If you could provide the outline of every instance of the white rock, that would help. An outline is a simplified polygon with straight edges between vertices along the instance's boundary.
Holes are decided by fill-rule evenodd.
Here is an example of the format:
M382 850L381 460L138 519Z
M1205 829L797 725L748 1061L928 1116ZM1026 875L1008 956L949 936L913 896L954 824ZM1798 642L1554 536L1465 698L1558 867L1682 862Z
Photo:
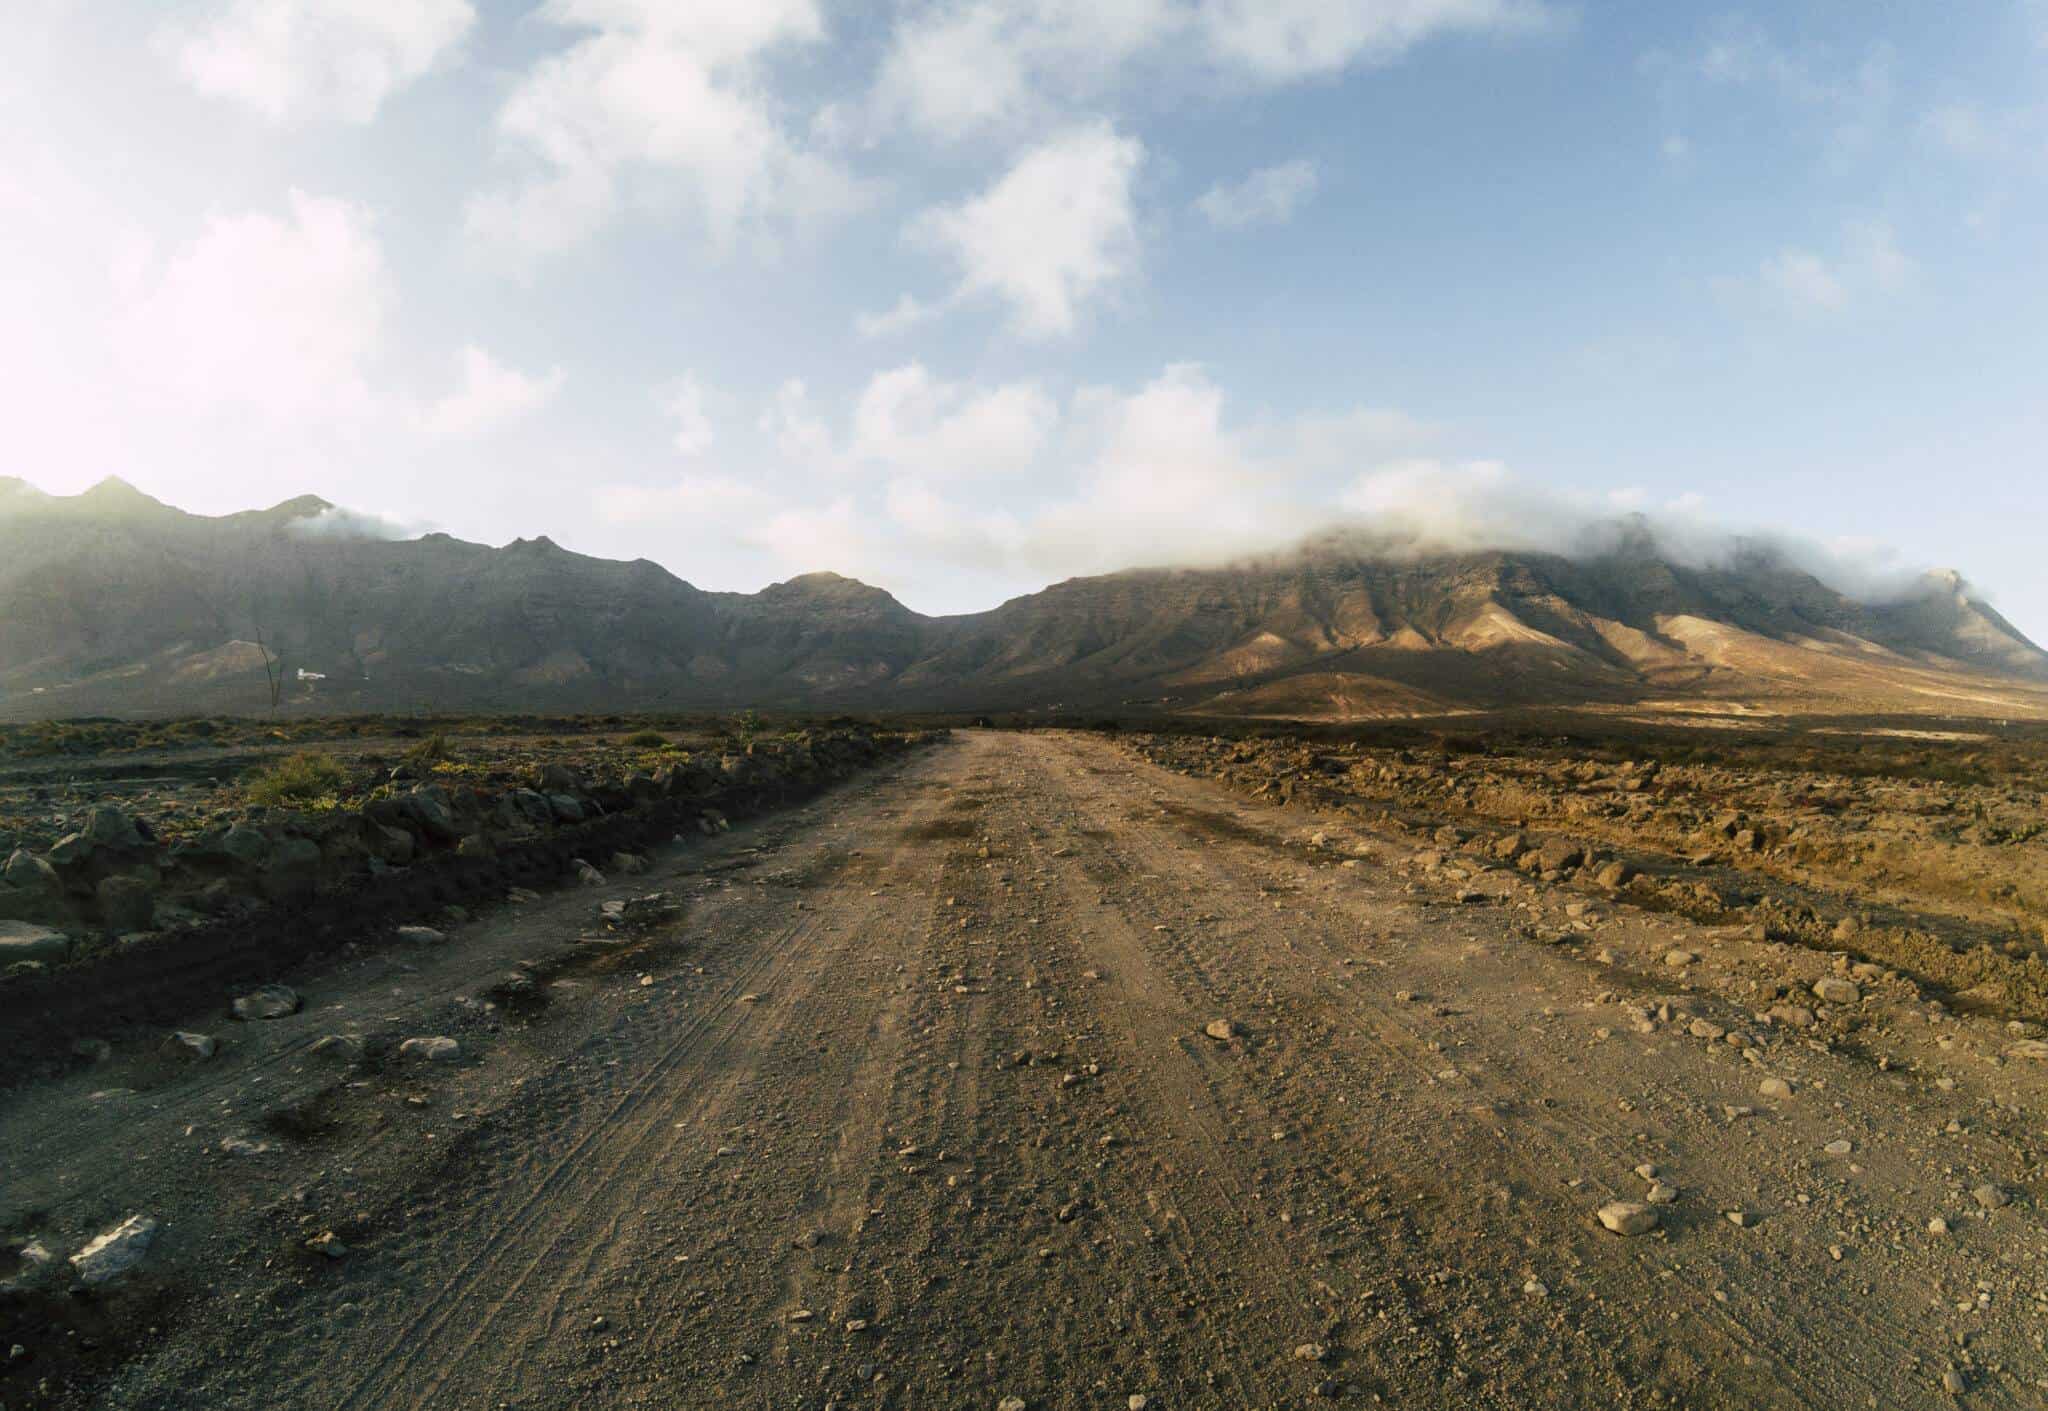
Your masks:
M249 1021L282 1018L298 1011L302 1005L301 997L292 988L282 985L266 985L233 1000L232 1011L237 1020Z
M1238 1028L1230 1019L1220 1018L1210 1022L1205 1026L1204 1033L1212 1039L1223 1042L1228 1042L1238 1034Z
M358 1036L343 1034L328 1034L313 1043L307 1050L309 1056L325 1060L352 1063L362 1056L364 1049L363 1041Z
M443 1061L456 1059L460 1054L460 1046L457 1040L444 1036L421 1036L404 1040L399 1047L399 1055L404 1058L426 1061Z
M1771 1077L1763 1080L1758 1087L1759 1094L1764 1097L1779 1100L1790 1099L1794 1093L1793 1084L1781 1078Z
M106 1282L133 1268L146 1254L159 1228L158 1222L150 1217L138 1215L131 1217L115 1228L99 1235L69 1259L82 1282L89 1285Z
M1608 1230L1621 1236L1633 1236L1646 1233L1658 1226L1657 1212L1645 1203L1631 1201L1615 1201L1602 1206L1598 1212L1598 1220Z
M160 1050L166 1057L190 1061L210 1060L217 1052L217 1043L211 1035L187 1031L177 1031L167 1037Z
M398 927L394 935L402 942L413 945L426 946L445 944L447 937L443 932L434 928L420 925Z
M0 965L25 960L53 963L62 960L68 951L69 939L64 933L27 922L0 920Z
M1859 987L1852 981L1838 977L1825 977L1813 983L1812 992L1822 1002L1833 1004L1854 1004L1860 1002L1861 996Z

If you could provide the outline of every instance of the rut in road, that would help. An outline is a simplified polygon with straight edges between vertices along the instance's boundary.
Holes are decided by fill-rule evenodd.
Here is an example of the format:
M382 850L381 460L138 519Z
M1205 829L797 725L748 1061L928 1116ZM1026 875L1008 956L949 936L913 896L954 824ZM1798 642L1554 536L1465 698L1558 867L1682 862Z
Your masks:
M1571 1011L1595 982L1585 960L1523 940L1506 910L1434 905L1381 866L1341 868L1294 843L1300 823L1151 767L1087 736L966 733L877 786L812 805L748 880L704 895L681 925L700 975L658 986L527 1081L500 1121L453 1147L386 1207L394 1232L352 1258L345 1279L283 1311L234 1362L265 1369L261 1398L231 1379L210 1387L216 1403L343 1407L988 1406L1014 1394L1032 1407L1287 1407L1383 1400L1403 1406L1920 1404L1904 1347L1939 1353L1907 1311L1779 1243L1726 1246L1716 1210L1673 1208L1666 1238L1620 1241L1592 1221L1648 1150L1683 1151L1692 1181L1737 1191L1751 1177L1754 1131L1712 1116L1754 1086L1741 1064L1706 1049L1671 1050L1647 1069L1639 1049L1591 1043ZM1242 1030L1226 1043L1202 1033L1219 1016Z

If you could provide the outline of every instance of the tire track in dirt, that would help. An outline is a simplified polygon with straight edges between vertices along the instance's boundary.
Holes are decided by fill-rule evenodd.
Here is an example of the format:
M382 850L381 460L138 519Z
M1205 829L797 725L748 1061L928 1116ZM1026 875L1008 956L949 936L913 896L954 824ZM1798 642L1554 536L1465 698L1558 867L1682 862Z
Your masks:
M697 1010L622 1097L589 1126L582 1139L547 1169L508 1223L468 1236L489 1241L447 1280L440 1295L405 1329L388 1362L374 1369L340 1405L431 1405L489 1340L508 1309L516 1315L535 1277L585 1285L593 1274L557 1268L563 1248L614 1249L620 1243L616 1231L590 1230L591 1223L648 1205L650 1174L673 1168L685 1177L705 1164L683 1154L704 1150L768 1075L789 1076L794 1053L778 1052L790 1038L806 1049L812 1035L848 1027L848 1010L871 993L865 982L832 983L841 966L860 963L855 951L866 934L898 926L897 892L884 885L873 895L825 912L811 910L762 936L751 917L740 917L752 951L717 989L691 1006ZM813 1072L810 1084L784 1087L787 1094L826 1097L844 1090ZM881 862L884 878L918 865L898 852ZM451 1348L436 1339L459 1316L466 1330ZM536 1346L548 1346L553 1328L526 1329ZM417 1367L431 1356L435 1365L404 1392ZM594 1174L580 1164L601 1149L604 1163ZM516 1249L521 1260L509 1277L500 1271ZM479 1305L475 1288L498 1289ZM741 1004L742 996L759 992L759 1003ZM747 1152L751 1164L773 1156Z
M1606 1305L1652 1310L1686 1322L1687 1338L1681 1348L1647 1316L1610 1317L1600 1346L1615 1363L1614 1387L1631 1385L1630 1365L1648 1372L1670 1357L1682 1357L1681 1379L1703 1364L1743 1371L1732 1376L1749 1404L1816 1405L1852 1386L1867 1397L1886 1394L1851 1341L1818 1335L1800 1319L1779 1314L1762 1298L1745 1299L1740 1309L1655 1273L1584 1228L1588 1200L1559 1189L1554 1173L1587 1164L1575 1154L1589 1140L1606 1150L1611 1171L1632 1166L1630 1135L1645 1125L1602 1120L1570 1097L1574 1089L1601 1088L1600 1078L1551 1070L1544 1078L1516 1072L1517 1045L1495 1034L1484 1040L1484 1087L1504 1094L1508 1123L1462 1121L1463 1141L1446 1147L1421 1124L1407 1124L1398 1136L1402 1148L1437 1146L1444 1170L1487 1164L1516 1171L1521 1188L1548 1192L1540 1243L1547 1251L1566 1250L1600 1266L1600 1282L1611 1290ZM1291 941L1313 944L1335 970L1361 928L1359 912L1381 914L1387 904L1379 897L1340 893L1331 898L1305 896L1294 913L1289 944L1239 951L1235 961L1259 960L1293 969L1305 990L1326 982ZM1187 854L1137 827L1118 838L1133 847L1132 869L1157 875L1196 868L1214 877L1217 896L1255 887L1260 860L1245 850L1278 847L1278 840L1243 836L1258 831L1257 823L1231 830L1222 842ZM1383 1063L1406 1069L1425 1093L1443 1059L1421 1031L1360 989L1353 994L1374 1022L1354 1033ZM1078 794L1092 792L1097 815L1128 809L1128 799L1097 783L1103 768L1087 742L1063 740ZM1175 949L1197 987L1222 996L1238 989L1227 967L1205 959L1175 931ZM1318 1043L1316 1059L1344 1075L1340 1088L1370 1090L1373 1067L1345 1043ZM1875 1337L1905 1341L1912 1329L1904 1321L1874 1317L1843 1301L1825 1319L1830 1330L1847 1324ZM1324 1104L1320 1113L1300 1108L1314 1129L1341 1133L1345 1122ZM1518 962L1533 970L1550 956L1513 938L1495 937L1493 944L1524 948ZM1163 771L1145 784L1165 792L1186 786ZM1490 1161L1476 1163L1465 1142L1491 1147ZM1460 929L1486 925L1483 913L1459 915ZM1689 1135L1713 1143L1721 1134L1702 1127ZM1469 1072L1459 1073L1460 1089L1478 1089ZM1446 1253L1469 1260L1469 1250L1454 1242ZM1668 1131L1657 1145L1668 1150L1679 1144ZM1458 1224L1449 1210L1431 1224ZM1768 1359L1755 1355L1761 1345L1777 1349ZM1620 1088L1627 1075L1608 1074L1609 1083ZM1445 1119L1454 1122L1467 1115L1447 1110ZM1608 1195L1636 1195L1608 1185ZM1443 983L1440 992L1457 993L1459 986ZM1557 1348L1529 1349L1555 1357ZM1673 1299L1690 1306L1674 1314Z
M1732 1055L1673 1035L1594 1041L1593 988L1637 983L1521 937L1508 909L1443 907L1377 863L1340 872L1292 841L1301 819L1234 808L1206 785L1136 765L1087 737L969 734L873 786L813 805L746 865L707 871L678 934L691 950L644 988L629 973L583 976L561 1017L494 1041L526 1084L394 1189L362 1192L372 1237L269 1316L234 1320L244 1347L182 1334L135 1405L550 1408L643 1405L916 1411L1024 1397L1031 1411L1095 1411L1141 1392L1166 1411L1383 1403L1420 1407L1930 1405L1928 1367L1945 1328L1914 1325L1915 1299L1870 1296L1866 1274L1799 1263L1818 1246L1725 1227L1714 1203L1746 1190L1746 1161L1787 1127L1721 1122L1718 1103L1753 1094L1756 1074ZM1618 1241L1591 1214L1648 1152L1675 1162L1687 1191L1663 1237ZM1907 1109L1887 1088L1841 1086L1825 1096L1877 1117ZM496 1060L445 1076L435 1106L470 1101ZM325 1207L356 1197L339 1148L318 1184ZM1246 1031L1226 1044L1200 1032L1219 1016ZM1970 1404L2022 1404L1981 1381ZM1876 1206L1897 1186L1851 1192Z

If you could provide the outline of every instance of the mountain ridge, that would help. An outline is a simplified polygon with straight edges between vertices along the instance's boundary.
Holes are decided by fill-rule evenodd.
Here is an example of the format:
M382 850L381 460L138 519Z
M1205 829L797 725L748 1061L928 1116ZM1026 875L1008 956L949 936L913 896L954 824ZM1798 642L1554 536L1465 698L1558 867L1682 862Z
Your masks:
M1722 564L1687 563L1665 552L1645 522L1620 520L1583 556L1514 548L1429 552L1353 527L1316 534L1290 549L1207 567L1147 568L1066 580L977 613L927 617L880 588L830 572L802 574L750 594L702 590L652 560L617 561L576 553L541 535L495 548L440 534L381 538L317 495L226 516L189 515L112 477L78 496L48 496L21 480L0 479L0 714L267 709L266 654L285 671L292 709L610 707L984 710L1141 708L1321 716L1522 705L1771 700L1828 708L2035 710L2048 686L2048 656L1951 573L1931 575L1892 602L1859 602L1762 547L1739 548Z

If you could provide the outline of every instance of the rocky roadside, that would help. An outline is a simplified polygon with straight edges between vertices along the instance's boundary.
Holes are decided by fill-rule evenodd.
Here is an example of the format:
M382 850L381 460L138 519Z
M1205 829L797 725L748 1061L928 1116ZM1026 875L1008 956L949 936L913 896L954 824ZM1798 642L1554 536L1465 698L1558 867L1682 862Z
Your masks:
M1222 783L1250 796L1335 817L1395 844L1409 866L1459 897L1482 900L1487 874L1504 873L1579 893L1587 907L1603 902L1674 914L1766 944L1782 944L1822 953L1852 980L1892 977L1932 1003L2011 1021L2014 1042L2037 1042L2048 1019L2048 937L2040 917L2010 900L2001 908L1957 906L1951 891L1913 887L1877 866L1862 874L1823 834L1841 828L1841 797L1864 800L1867 830L1905 837L1926 821L1925 809L1887 820L1881 801L1903 785L1846 778L1772 777L1769 769L1750 770L1740 791L1748 810L1729 809L1730 779L1644 761L1544 760L1318 744L1285 739L1233 740L1187 735L1137 735L1125 747L1157 765ZM1999 834L2007 868L2048 870L2034 835L2021 828ZM1810 997L1789 993L1783 998L1798 1019ZM1810 802L1817 789L1831 801L1831 813ZM1823 854L1835 860L1831 868L1809 864Z
M507 886L535 886L567 875L587 881L612 856L685 829L715 835L735 818L801 796L933 736L855 726L806 731L719 755L691 754L664 768L604 775L550 762L507 788L401 777L358 808L300 811L252 807L243 818L167 842L148 818L102 803L45 852L16 848L0 873L0 1081L50 1073L91 1058L99 1045L207 1006L224 988L257 985L325 951L393 934L392 924L441 907L503 897Z

